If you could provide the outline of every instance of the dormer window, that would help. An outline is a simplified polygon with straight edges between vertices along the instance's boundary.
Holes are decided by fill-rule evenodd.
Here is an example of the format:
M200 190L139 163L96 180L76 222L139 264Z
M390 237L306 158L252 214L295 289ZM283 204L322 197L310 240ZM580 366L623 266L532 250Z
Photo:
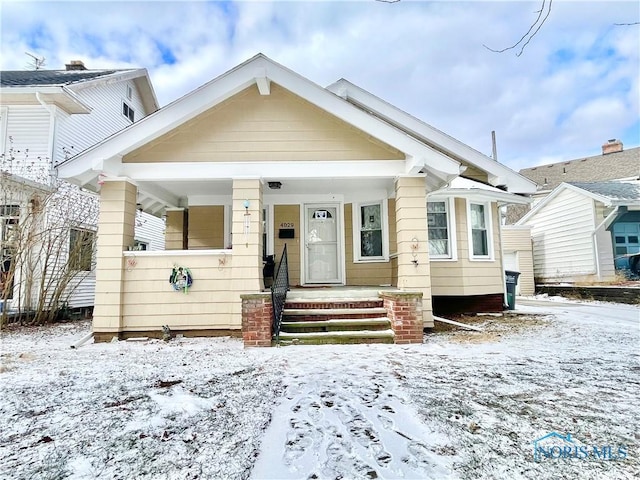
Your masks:
M123 102L123 109L122 111L124 116L128 118L131 122L134 122L135 114L134 110L125 102Z

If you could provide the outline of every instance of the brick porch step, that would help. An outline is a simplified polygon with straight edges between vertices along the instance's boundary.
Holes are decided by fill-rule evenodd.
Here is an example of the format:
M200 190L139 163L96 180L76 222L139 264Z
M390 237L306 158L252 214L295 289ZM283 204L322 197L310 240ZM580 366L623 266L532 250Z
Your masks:
M348 344L371 343L394 343L394 334L392 330L384 330L368 331L370 330L350 331L322 332L294 333L286 332L280 332L280 341L282 345L289 345L304 344L308 345L317 344Z

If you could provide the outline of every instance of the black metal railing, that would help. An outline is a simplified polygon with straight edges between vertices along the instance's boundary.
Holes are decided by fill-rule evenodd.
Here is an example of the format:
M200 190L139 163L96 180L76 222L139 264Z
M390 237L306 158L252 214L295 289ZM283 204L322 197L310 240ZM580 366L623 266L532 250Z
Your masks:
M275 338L276 344L279 344L279 336L282 319L287 293L289 289L289 274L288 269L287 246L285 244L281 258L279 263L271 290L273 311L273 334Z

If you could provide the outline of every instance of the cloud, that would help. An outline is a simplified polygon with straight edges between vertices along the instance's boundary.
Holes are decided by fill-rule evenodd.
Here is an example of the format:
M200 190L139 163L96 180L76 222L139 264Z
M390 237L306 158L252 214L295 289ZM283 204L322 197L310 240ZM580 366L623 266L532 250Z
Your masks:
M569 159L598 153L602 142L611 137L621 137L627 147L640 144L638 129L638 86L640 27L615 27L614 23L639 21L636 2L555 2L550 18L519 58L513 50L498 55L482 47L502 48L516 42L535 19L536 2L402 2L391 4L373 1L341 2L7 2L3 3L0 45L2 69L23 69L27 63L26 51L47 57L47 68L60 68L71 59L81 59L91 68L147 67L162 106L261 52L324 87L342 76L488 155L491 151L491 130L497 130L499 159L516 169L535 164L544 158Z

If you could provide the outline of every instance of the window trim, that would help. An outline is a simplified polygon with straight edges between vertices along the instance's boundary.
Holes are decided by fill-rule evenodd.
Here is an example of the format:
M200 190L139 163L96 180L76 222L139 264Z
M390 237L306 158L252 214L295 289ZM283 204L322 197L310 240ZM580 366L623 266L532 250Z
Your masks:
M495 261L494 253L493 230L493 217L492 213L491 202L474 201L469 199L466 200L468 245L469 259L471 261ZM471 204L482 205L484 209L485 224L487 235L487 241L488 255L475 255L473 252L473 242L471 218Z
M128 120L132 123L136 122L135 121L135 111L127 101L123 100L123 104L121 114ZM129 114L125 113L125 108L128 113Z
M430 260L437 261L458 261L457 237L456 226L455 218L456 220L455 207L455 198L451 197L446 198L428 199L427 203L440 202L444 202L447 216L448 246L449 254L445 255L432 255L429 253ZM427 243L429 240L427 237Z
M388 200L385 199L371 201L357 202L352 202L352 231L353 253L353 263L381 263L389 261L389 237L388 214ZM380 205L382 240L382 256L368 257L362 257L360 249L361 243L360 208L366 206L371 206L374 205Z

